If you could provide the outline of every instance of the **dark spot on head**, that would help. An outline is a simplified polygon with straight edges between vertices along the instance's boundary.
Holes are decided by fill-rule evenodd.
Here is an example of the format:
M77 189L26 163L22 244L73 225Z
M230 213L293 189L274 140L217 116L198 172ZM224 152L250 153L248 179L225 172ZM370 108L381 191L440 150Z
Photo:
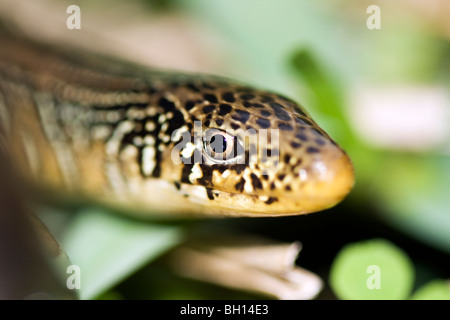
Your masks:
M195 103L192 101L190 100L186 102L185 107L186 110L189 111L195 106Z
M223 116L231 112L232 108L229 104L220 104L219 106L219 110L218 115Z
M261 189L263 188L262 184L259 178L258 178L253 172L250 176L252 184L254 190Z
M282 105L275 102L271 102L270 105L273 110L274 110L275 114L278 118L282 120L287 121L291 120L291 118L289 114L284 108Z
M235 100L234 96L232 92L226 92L222 94L222 98L224 101L232 103L236 101Z
M290 185L286 185L285 188L286 191L291 191L292 189Z
M206 127L209 127L210 125L211 120L210 122L210 120L206 120L204 123L205 128Z
M240 178L242 179L235 185L235 189L239 192L242 192L244 189L245 182L246 182L244 178Z
M301 144L296 142L291 142L291 146L294 148L300 148L301 146Z
M158 105L162 107L163 107L166 112L170 111L175 110L175 106L174 102L171 101L164 97L161 97L158 102Z
M204 94L203 96L205 100L206 100L212 103L217 103L218 101L216 96L212 94Z
M250 100L254 98L255 96L252 94L243 94L239 97L243 100Z
M214 200L214 196L211 188L206 188L206 193L209 200Z
M248 120L250 116L250 113L246 111L237 109L233 115L232 118L237 121L239 121L245 124Z
M269 205L277 201L278 201L278 199L274 197L269 197L269 199L265 201L265 204Z
M278 177L279 180L282 181L284 180L282 179L284 179L286 175L284 174L279 174Z
M262 118L258 118L256 121L256 124L260 126L261 128L265 129L270 127L271 125L271 124L270 120Z
M294 136L300 140L305 142L309 140L308 139L306 135L306 134L303 133L303 132L299 132Z
M285 154L287 155L284 155L284 163L287 163L287 165L290 161L291 156L289 154Z
M215 121L218 126L222 126L223 122L224 122L223 119L215 119Z
M166 134L170 136L171 136L173 132L182 126L185 122L184 116L182 112L179 110L175 110L174 109L172 118L168 120L169 125L166 130Z
M323 146L321 145L325 145L325 143L326 143L324 139L320 138L316 138L318 139L315 139L315 141L317 144Z
M274 182L271 182L270 187L271 190L275 190L276 188L276 186Z
M184 164L183 170L182 171L181 182L185 183L192 184L189 179L189 175L191 174L193 166L193 164Z
M307 153L318 153L321 151L317 148L315 147L311 147L311 146L306 149Z
M286 123L280 123L282 122L278 123L278 128L284 131L292 131L293 129L293 128L290 124Z
M211 104L206 106L202 109L203 113L209 113L213 111L215 109L215 105Z
M200 166L202 173L202 177L197 179L197 183L201 184L201 185L209 187L212 186L212 179L213 171L211 166L209 165L202 165Z
M236 123L231 123L230 125L232 129L236 130L240 128L240 125Z
M264 109L260 111L261 116L266 117L267 117L271 116L271 112L267 110L264 110Z

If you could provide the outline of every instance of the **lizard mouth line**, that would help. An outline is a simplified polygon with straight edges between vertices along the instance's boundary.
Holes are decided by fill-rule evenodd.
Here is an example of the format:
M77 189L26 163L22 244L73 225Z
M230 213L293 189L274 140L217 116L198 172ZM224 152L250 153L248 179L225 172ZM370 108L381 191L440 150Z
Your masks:
M219 213L225 216L243 216L260 217L283 216L290 216L307 213L315 211L315 207L318 203L326 208L331 207L342 199L344 195L332 197L308 196L288 197L284 197L265 195L256 195L241 193L223 191L207 187L195 186L190 184L182 183L182 189L192 202L201 207L196 207L200 211L208 211L208 213Z

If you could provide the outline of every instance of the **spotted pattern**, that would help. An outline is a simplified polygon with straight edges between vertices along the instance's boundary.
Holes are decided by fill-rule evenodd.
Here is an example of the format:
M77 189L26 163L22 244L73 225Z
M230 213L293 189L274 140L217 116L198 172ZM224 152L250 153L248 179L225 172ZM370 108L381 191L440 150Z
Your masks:
M220 189L224 179L216 178L223 176L226 171L226 179L234 181L227 192L234 193L245 193L260 197L267 206L279 201L278 196L266 197L266 190L273 190L279 186L286 192L293 192L291 179L285 180L286 176L298 171L309 161L302 161L310 154L316 153L333 143L330 137L295 103L281 96L258 90L225 82L214 83L214 90L202 95L204 100L196 95L197 91L188 89L192 86L187 86L189 94L194 96L184 102L189 112L188 122L203 121L204 128L211 125L210 118L215 119L215 124L218 129L236 131L241 130L245 131L277 128L283 132L292 132L283 142L283 157L282 166L278 169L284 173L276 175L264 175L262 170L256 165L252 166L252 171L246 170L249 166L232 164L224 166L216 166L206 162L201 150L195 149L197 153L183 159L186 163L183 168L182 183L203 185L211 202L221 197L213 197L208 188ZM269 147L265 144L262 148L267 157L280 157L279 144ZM246 150L255 149L254 153L258 153L258 148L252 143ZM195 166L194 155L202 164ZM190 101L195 101L193 107ZM233 90L239 94L232 94ZM213 78L209 81L218 81Z
M21 43L0 35L0 41L6 44L0 55L0 118L3 128L21 128L6 134L12 137L9 148L33 168L34 177L57 188L69 185L78 192L95 194L122 203L169 204L173 200L165 200L165 194L171 193L171 199L176 199L184 209L209 211L224 214L232 212L304 213L322 208L326 204L308 203L312 186L318 179L318 169L325 173L323 166L346 156L336 144L307 114L298 104L280 95L218 77L173 73L151 70L127 63L82 52L75 53L62 49L51 49L31 42ZM220 162L206 153L204 137L208 130L217 130L227 135L233 157ZM350 190L350 181L336 198L340 199ZM38 168L32 159L45 159ZM23 141L23 136L34 137L34 141ZM34 142L37 151L29 151ZM351 171L351 164L342 170ZM204 205L204 209L197 209L198 204ZM31 112L24 113L25 108L30 108Z

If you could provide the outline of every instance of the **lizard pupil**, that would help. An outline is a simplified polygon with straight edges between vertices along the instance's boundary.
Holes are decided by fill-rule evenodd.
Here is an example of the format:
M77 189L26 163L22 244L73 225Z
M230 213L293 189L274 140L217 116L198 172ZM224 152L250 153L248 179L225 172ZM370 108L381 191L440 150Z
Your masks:
M227 142L226 138L222 135L217 134L212 137L211 138L210 142L212 151L213 151L216 153L224 153L227 149Z
M204 142L203 149L204 147L205 156L211 160L217 163L233 163L238 160L238 157L240 157L238 142L236 137L229 134L219 129L212 128L205 131L204 135Z

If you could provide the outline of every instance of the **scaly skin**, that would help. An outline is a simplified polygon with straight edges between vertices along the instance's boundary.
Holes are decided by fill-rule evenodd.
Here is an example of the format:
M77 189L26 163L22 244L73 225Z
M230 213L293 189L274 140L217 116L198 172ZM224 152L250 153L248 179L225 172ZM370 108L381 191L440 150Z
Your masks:
M333 206L345 197L351 189L354 181L352 165L348 156L296 103L279 95L216 77L204 75L192 75L158 71L124 62L70 49L54 48L0 32L0 141L10 154L23 178L34 185L90 198L103 203L146 214L150 212L211 215L260 216L294 215L317 211ZM267 140L262 134L267 130Z

